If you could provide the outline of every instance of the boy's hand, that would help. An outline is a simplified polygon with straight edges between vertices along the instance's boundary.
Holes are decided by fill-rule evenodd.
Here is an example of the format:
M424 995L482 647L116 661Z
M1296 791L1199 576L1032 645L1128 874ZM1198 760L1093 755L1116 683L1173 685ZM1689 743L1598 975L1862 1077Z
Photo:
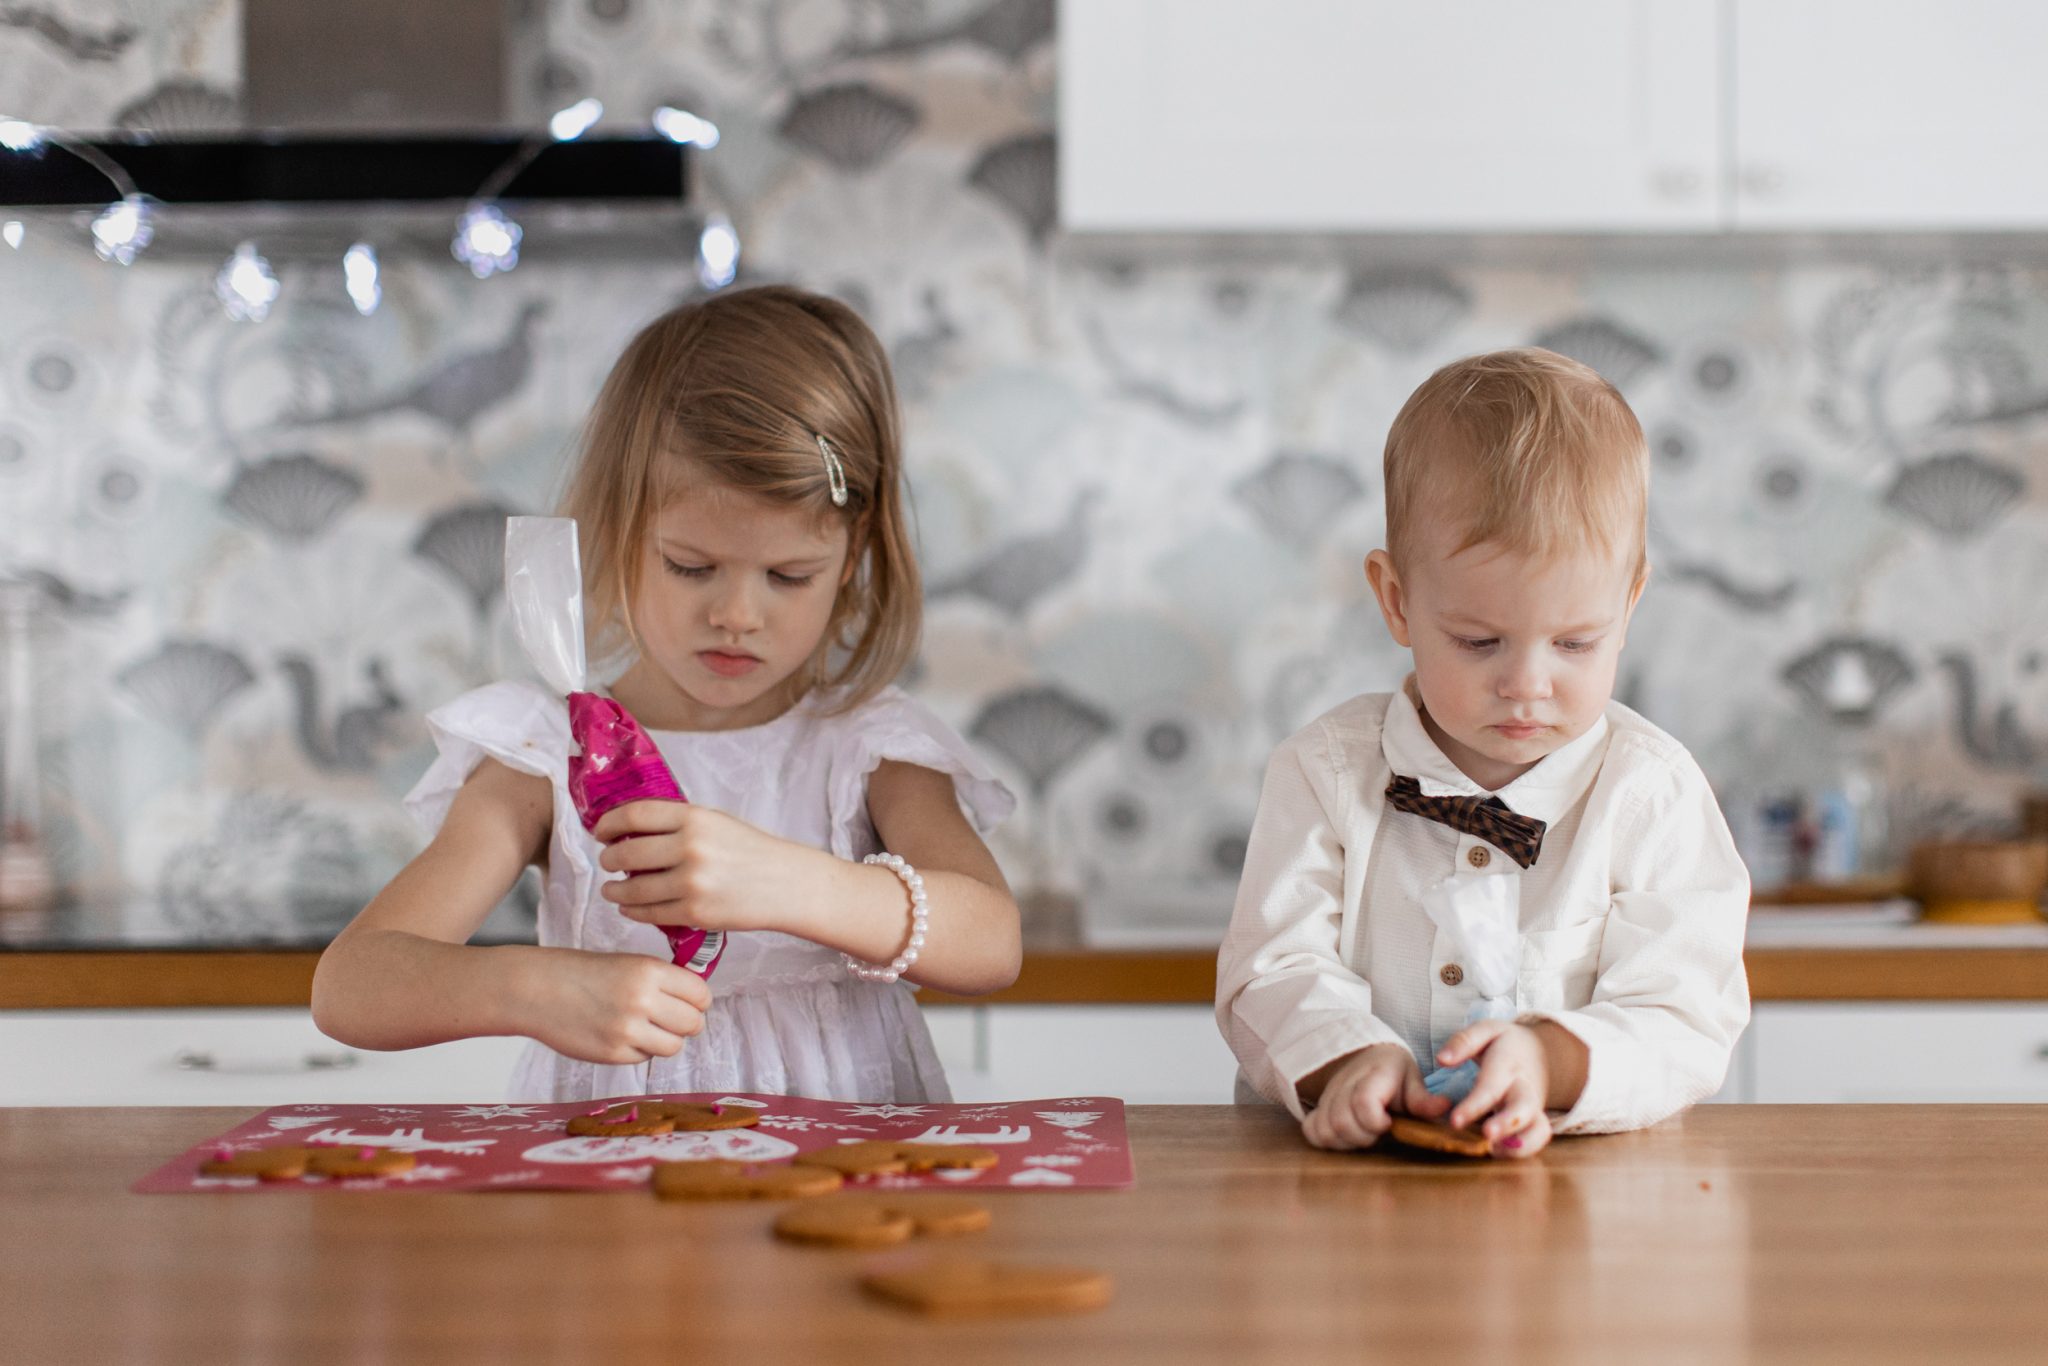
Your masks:
M619 905L622 914L636 921L730 931L782 928L777 909L802 904L819 893L802 885L817 852L775 837L735 817L709 807L663 800L645 800L623 804L602 817L592 834L606 845L599 861L602 869L634 875L604 883L600 895Z
M632 1064L677 1054L688 1038L702 1032L713 995L704 979L695 973L645 954L558 950L550 952L534 990L530 1034L557 1052L593 1063Z
M1394 1112L1426 1119L1439 1119L1450 1102L1425 1090L1413 1055L1401 1044L1375 1044L1359 1051L1341 1063L1323 1087L1319 1102L1303 1121L1303 1136L1315 1147L1331 1150L1371 1147L1388 1129Z
M1438 1054L1438 1062L1450 1068L1476 1057L1479 1061L1479 1073L1471 1091L1450 1113L1447 1122L1454 1127L1467 1127L1484 1118L1479 1131L1488 1139L1496 1156L1527 1157L1541 1151L1553 1137L1546 1107L1550 1084L1548 1062L1543 1041L1531 1027L1503 1020L1487 1020L1470 1025L1452 1037Z

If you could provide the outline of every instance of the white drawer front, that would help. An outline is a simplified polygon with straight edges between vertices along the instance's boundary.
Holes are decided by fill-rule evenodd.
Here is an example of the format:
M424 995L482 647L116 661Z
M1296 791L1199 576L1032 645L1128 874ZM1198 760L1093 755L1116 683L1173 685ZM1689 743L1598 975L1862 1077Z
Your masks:
M0 1105L268 1105L297 1103L482 1102L502 1100L521 1038L472 1039L392 1054L346 1048L321 1034L303 1009L193 1010L146 1011L75 1010L0 1012Z
M1753 1024L1753 1100L1765 1103L1837 1102L1856 1103L1931 1102L1935 1103L2048 1102L2048 1006L2024 1004L2005 1005L1766 1003L1757 1007Z
M1129 1005L1125 1006L987 1006L987 1073L955 1081L956 1096L963 1100L1017 1100L1051 1096L1097 1094L1116 1096L1132 1104L1185 1103L1230 1103L1236 1067L1208 1006Z

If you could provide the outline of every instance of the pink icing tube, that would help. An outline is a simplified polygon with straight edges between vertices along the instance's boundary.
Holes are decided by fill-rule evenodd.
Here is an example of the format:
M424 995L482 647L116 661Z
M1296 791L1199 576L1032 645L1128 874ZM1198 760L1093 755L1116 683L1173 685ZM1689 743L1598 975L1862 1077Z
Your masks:
M652 739L625 708L608 698L581 691L568 693L570 730L582 753L569 757L568 789L586 830L593 829L606 812L626 802L648 799L687 801ZM725 932L662 924L660 928L669 939L675 963L708 978L715 969L725 947Z

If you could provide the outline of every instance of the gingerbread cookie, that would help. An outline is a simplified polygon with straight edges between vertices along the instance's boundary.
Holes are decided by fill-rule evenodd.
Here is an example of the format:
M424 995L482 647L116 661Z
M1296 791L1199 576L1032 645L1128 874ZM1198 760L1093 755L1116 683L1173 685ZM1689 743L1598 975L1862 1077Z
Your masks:
M312 1150L307 1169L317 1175L334 1178L384 1177L412 1170L418 1161L413 1153L378 1147L320 1147Z
M845 1198L793 1207L779 1215L773 1227L776 1235L790 1241L842 1247L878 1247L906 1241L914 1235L945 1236L978 1232L989 1227L992 1218L986 1207L958 1197L906 1195L887 1199Z
M834 1171L785 1165L758 1165L723 1159L656 1163L651 1181L656 1194L666 1200L728 1200L801 1198L827 1194L839 1188L843 1179Z
M1108 1275L1083 1268L950 1260L929 1262L915 1269L867 1274L860 1283L867 1292L902 1307L933 1315L962 1316L1084 1312L1103 1308L1113 1295L1113 1281Z
M214 1177L254 1177L264 1181L294 1181L305 1175L313 1151L303 1146L281 1146L236 1153L224 1148L216 1150L213 1157L202 1164L201 1174Z
M845 1248L874 1248L907 1241L918 1231L912 1217L882 1203L836 1198L793 1206L779 1214L773 1226L776 1236L788 1241Z
M616 1104L573 1117L568 1123L567 1132L573 1136L653 1136L678 1131L710 1131L750 1127L758 1124L758 1115L748 1109L715 1105L656 1102L631 1102Z
M997 1155L986 1147L866 1140L800 1154L791 1160L797 1164L829 1168L851 1179L945 1169L984 1169L997 1165Z
M1454 1129L1445 1125L1404 1116L1393 1116L1387 1136L1399 1144L1412 1148L1441 1154L1472 1158L1485 1158L1491 1155L1491 1144L1481 1133L1466 1129Z

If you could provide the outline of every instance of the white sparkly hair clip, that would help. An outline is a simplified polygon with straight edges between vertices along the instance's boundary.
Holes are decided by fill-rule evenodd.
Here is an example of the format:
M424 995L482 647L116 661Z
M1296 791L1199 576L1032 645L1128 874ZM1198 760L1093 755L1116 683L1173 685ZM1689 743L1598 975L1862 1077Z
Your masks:
M843 464L832 445L822 433L816 433L815 439L826 469L831 501L835 506L844 507L849 499L848 488Z

